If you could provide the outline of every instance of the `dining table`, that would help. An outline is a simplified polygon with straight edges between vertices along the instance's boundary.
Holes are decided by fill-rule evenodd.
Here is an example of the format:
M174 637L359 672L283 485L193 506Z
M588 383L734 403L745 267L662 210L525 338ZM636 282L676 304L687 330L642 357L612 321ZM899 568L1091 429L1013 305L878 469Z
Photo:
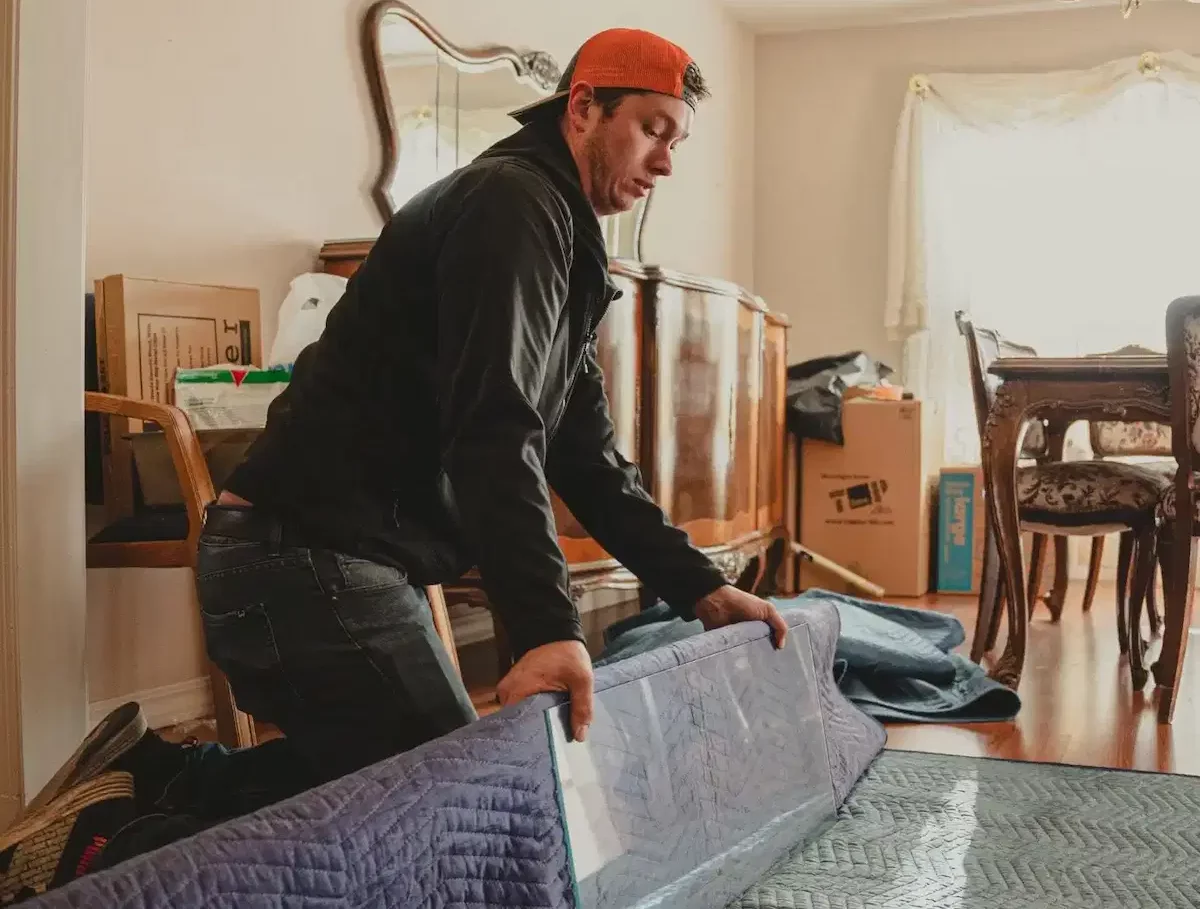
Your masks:
M998 357L987 367L993 381L1000 380L991 399L984 435L983 458L1002 574L1007 590L1008 635L1005 649L990 671L992 677L1011 689L1018 689L1024 665L1029 627L1029 600L1025 581L1017 490L1017 468L1022 438L1031 420L1044 420L1055 435L1076 421L1151 422L1171 424L1169 372L1166 355L1100 356L1069 357ZM1157 667L1155 678L1176 679L1175 667ZM1173 634L1170 599L1165 604L1165 634ZM1163 659L1168 661L1177 650L1164 640Z

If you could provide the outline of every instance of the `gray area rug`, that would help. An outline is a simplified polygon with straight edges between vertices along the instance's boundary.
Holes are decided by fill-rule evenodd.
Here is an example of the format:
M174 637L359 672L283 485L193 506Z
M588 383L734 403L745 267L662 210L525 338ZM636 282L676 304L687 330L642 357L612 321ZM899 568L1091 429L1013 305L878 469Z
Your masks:
M1200 906L1200 778L890 751L882 753L839 811L839 820L820 837L785 860L730 907L748 909L1024 909L1028 907L1086 907L1090 909L1170 909Z

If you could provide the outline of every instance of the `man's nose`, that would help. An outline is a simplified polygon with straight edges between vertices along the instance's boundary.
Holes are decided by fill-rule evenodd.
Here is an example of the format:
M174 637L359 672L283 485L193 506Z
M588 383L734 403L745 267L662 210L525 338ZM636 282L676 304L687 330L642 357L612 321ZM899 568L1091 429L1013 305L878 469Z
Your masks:
M672 174L672 156L670 150L666 150L653 157L650 168L651 172L657 176L668 177Z

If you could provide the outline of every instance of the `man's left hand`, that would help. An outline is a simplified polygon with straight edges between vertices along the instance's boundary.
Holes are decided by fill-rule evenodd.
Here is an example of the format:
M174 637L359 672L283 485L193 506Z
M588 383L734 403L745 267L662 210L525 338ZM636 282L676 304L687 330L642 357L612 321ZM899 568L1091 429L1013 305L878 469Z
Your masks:
M788 632L788 626L774 605L765 600L727 584L697 602L694 612L707 631L741 622L760 621L766 622L771 629L776 649L782 649Z

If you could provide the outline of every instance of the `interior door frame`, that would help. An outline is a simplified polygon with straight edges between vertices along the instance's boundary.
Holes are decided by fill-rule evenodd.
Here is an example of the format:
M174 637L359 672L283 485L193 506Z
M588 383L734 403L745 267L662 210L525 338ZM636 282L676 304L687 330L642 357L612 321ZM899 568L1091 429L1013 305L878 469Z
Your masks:
M0 828L6 825L23 804L23 775L18 634L19 627L16 562L17 520L16 369L16 147L18 68L18 0L0 0Z
M92 0L0 0L0 279L0 824L39 789L77 746L87 730L86 624L86 539L83 390L83 362L87 171L88 33Z

